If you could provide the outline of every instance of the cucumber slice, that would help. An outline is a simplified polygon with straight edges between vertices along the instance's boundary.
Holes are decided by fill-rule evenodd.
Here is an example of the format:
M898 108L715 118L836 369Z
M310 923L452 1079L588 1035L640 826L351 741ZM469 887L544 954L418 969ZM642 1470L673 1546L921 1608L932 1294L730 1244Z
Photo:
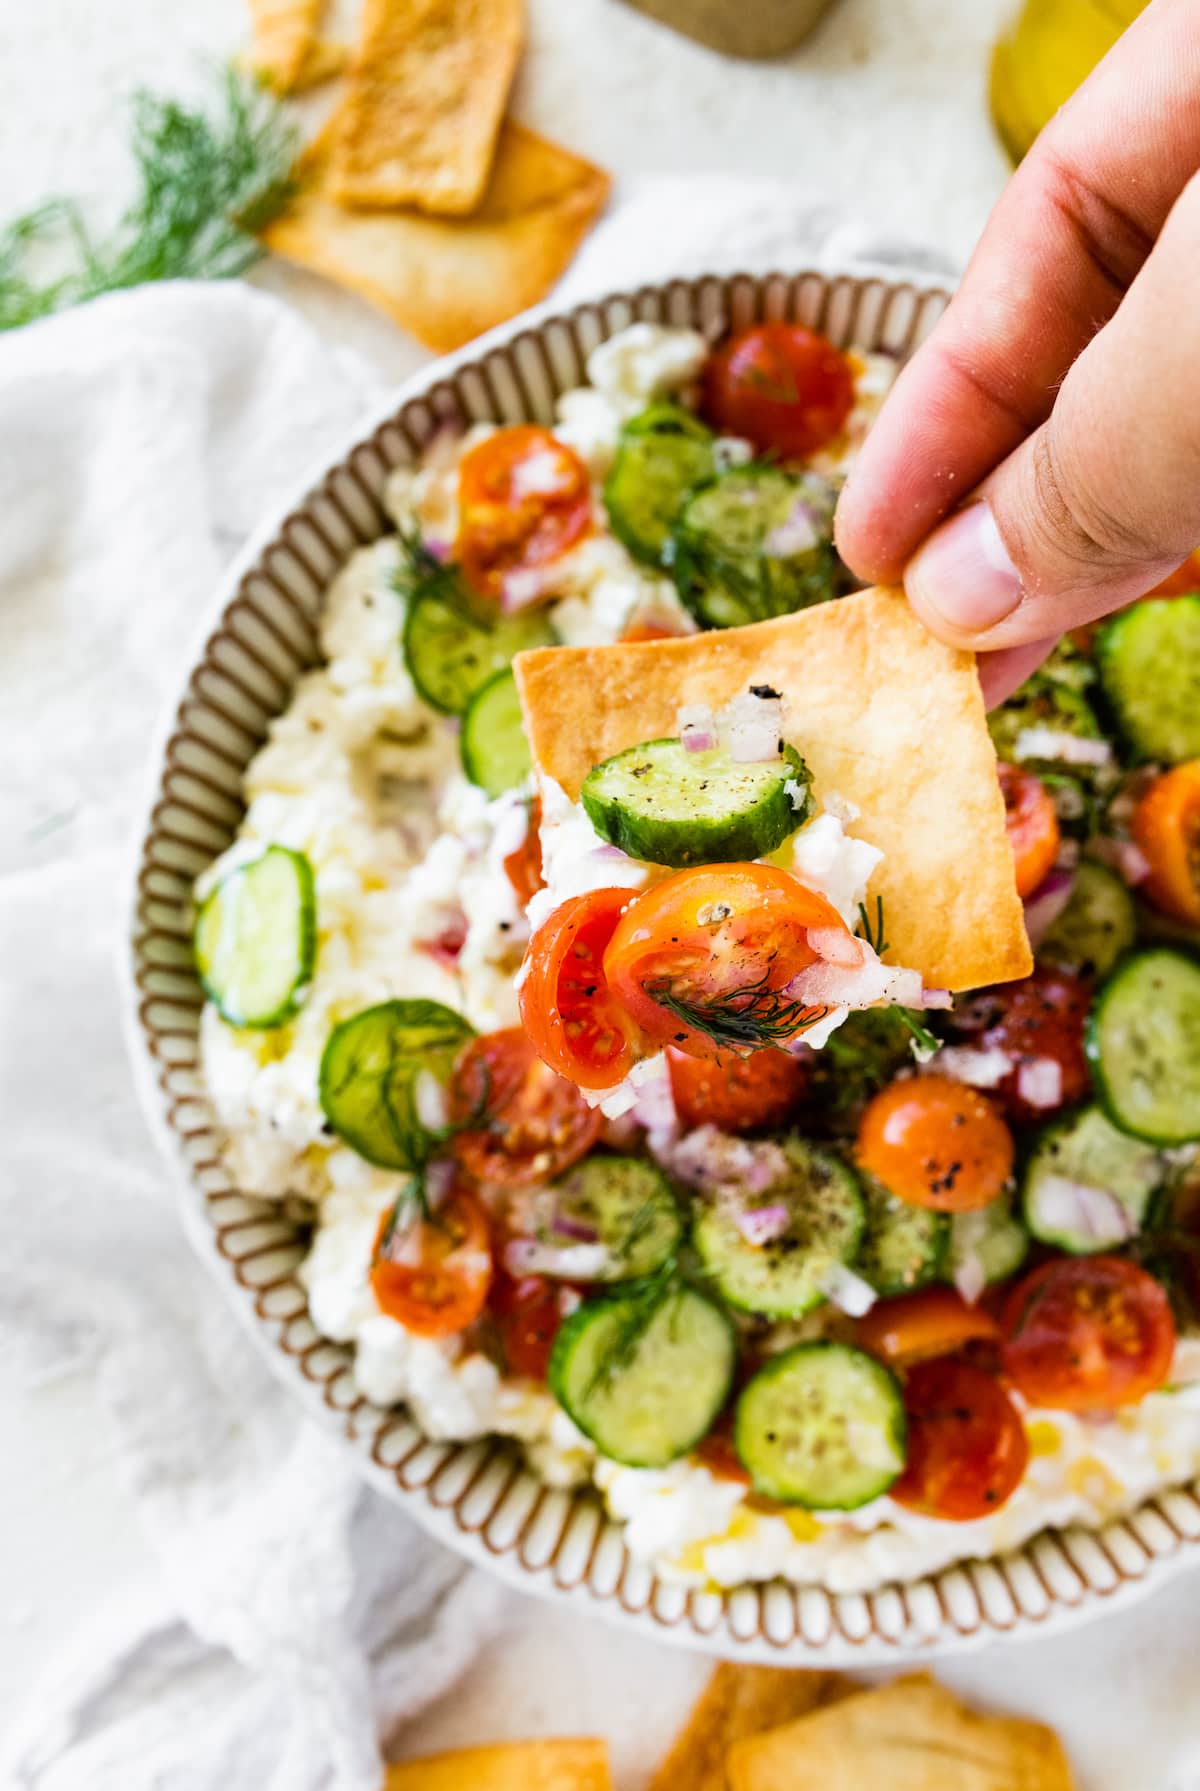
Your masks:
M1025 1169L1022 1200L1025 1222L1035 1239L1074 1254L1096 1253L1118 1247L1141 1228L1165 1173L1162 1158L1153 1146L1123 1134L1111 1125L1099 1107L1094 1105L1043 1132ZM1080 1227L1075 1186L1091 1188L1111 1197L1113 1207L1107 1221L1101 1209L1095 1223Z
M1107 623L1099 636L1097 654L1103 690L1132 754L1141 759L1178 763L1200 755L1200 594L1170 599L1150 599L1134 604Z
M532 771L532 758L524 729L516 683L511 668L505 668L491 675L471 698L463 718L460 746L462 763L467 776L493 799L523 783Z
M778 760L760 763L737 763L722 749L693 754L677 739L658 739L624 751L596 766L581 786L581 801L598 834L633 858L670 867L748 861L765 856L777 849L807 818L811 805L811 773L794 748L780 744Z
M663 565L672 525L687 494L714 474L713 434L699 418L675 405L657 403L630 421L622 430L616 460L604 486L603 497L612 532L636 559L657 567Z
M1113 1124L1130 1135L1164 1147L1200 1140L1200 961L1166 947L1137 952L1122 961L1094 999L1085 1032L1085 1045L1100 1101Z
M683 1219L671 1188L663 1173L648 1160L622 1156L597 1155L590 1157L554 1186L555 1206L560 1215L575 1226L589 1228L613 1258L613 1268L595 1279L606 1281L621 1281L647 1276L662 1266L676 1252L682 1237Z
M929 1284L941 1276L949 1244L950 1216L910 1205L895 1198L874 1177L858 1172L864 1201L865 1225L862 1240L853 1267L882 1296L898 1295Z
M1087 858L1079 863L1070 900L1041 943L1037 955L1093 980L1108 975L1117 960L1132 947L1138 930L1134 902L1121 878L1104 866Z
M313 972L316 952L316 898L312 867L302 853L271 845L260 857L228 873L201 904L194 931L194 955L201 984L225 1020L238 1028L264 1030L280 1026L296 1012Z
M1000 1197L983 1208L956 1214L951 1217L948 1254L946 1261L946 1279L953 1282L968 1261L982 1269L986 1286L1009 1279L1021 1267L1029 1251L1030 1239L1024 1225L1013 1214L1011 1200Z
M789 1174L761 1195L745 1202L751 1207L786 1206L790 1217L786 1231L769 1243L756 1246L748 1242L737 1225L732 1211L718 1200L704 1207L694 1222L693 1242L704 1266L725 1300L738 1310L778 1319L799 1317L821 1302L825 1281L836 1264L852 1262L860 1244L864 1225L863 1201L856 1175L844 1162L793 1137L782 1145L789 1164Z
M430 1075L441 1088L448 1082L462 1045L475 1034L466 1019L438 1002L400 998L362 1010L334 1028L322 1054L319 1073L319 1096L322 1109L333 1131L369 1162L390 1169L413 1170L425 1163L444 1135L422 1115L420 1076Z
M630 1466L658 1468L686 1454L705 1436L729 1396L736 1363L736 1337L730 1321L714 1303L687 1286L679 1285L588 1300L567 1319L555 1340L548 1371L550 1389L571 1418L605 1456Z
M904 1468L906 1456L906 1419L902 1391L894 1375L881 1362L854 1346L828 1341L797 1345L769 1361L747 1385L737 1404L734 1441L740 1458L752 1477L755 1491L767 1497L820 1510L852 1510L882 1495Z
M703 627L730 627L787 614L836 595L839 564L832 545L833 489L814 475L789 473L775 466L755 465L730 470L693 493L685 503L672 532L672 567L680 598ZM803 527L805 506L815 519L811 531ZM801 545L789 545L789 532Z
M434 590L417 598L408 609L402 642L408 670L421 697L441 713L461 715L480 686L497 672L509 666L516 652L557 643L557 636L542 612L528 612L488 623L470 613L466 604Z

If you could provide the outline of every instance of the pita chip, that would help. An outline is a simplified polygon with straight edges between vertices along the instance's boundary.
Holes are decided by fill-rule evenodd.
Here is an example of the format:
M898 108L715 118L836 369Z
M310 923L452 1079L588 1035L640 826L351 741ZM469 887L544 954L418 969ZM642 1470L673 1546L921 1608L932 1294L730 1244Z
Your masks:
M722 1662L714 1670L685 1724L651 1782L648 1791L726 1791L725 1755L732 1742L807 1715L829 1696L836 1682L833 1674L746 1665Z
M466 1748L394 1765L387 1770L386 1791L541 1791L612 1791L606 1743L596 1739L546 1739Z
M278 94L287 94L297 90L302 69L315 43L324 0L249 0L253 37L247 60L262 82Z

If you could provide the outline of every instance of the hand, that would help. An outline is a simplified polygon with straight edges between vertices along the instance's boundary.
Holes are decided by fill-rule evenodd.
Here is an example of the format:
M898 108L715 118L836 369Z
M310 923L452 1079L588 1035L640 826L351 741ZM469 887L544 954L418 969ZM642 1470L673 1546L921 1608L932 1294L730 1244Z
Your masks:
M1025 679L1063 631L1114 610L1151 589L1200 543L1200 68L1200 6L1193 0L1155 0L1037 141L995 208L954 301L898 381L842 494L835 526L841 556L865 580L903 583L913 606L940 639L978 650L985 695L994 704Z

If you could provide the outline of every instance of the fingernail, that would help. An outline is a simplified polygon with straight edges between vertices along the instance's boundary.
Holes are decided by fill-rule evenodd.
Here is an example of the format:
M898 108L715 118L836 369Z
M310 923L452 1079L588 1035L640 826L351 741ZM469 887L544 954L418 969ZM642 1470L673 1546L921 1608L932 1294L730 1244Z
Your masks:
M1005 547L989 506L980 500L942 524L907 565L904 576L906 590L917 608L934 611L953 627L970 632L986 630L1004 619L1015 609L1022 595L1020 577Z

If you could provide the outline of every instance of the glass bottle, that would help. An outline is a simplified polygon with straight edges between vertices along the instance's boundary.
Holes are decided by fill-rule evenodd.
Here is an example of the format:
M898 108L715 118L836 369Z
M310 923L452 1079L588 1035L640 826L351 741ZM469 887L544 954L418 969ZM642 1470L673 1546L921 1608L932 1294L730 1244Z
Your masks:
M1025 0L1010 26L1001 36L994 50L990 81L990 105L995 125L1014 160L1020 160L1044 125L1067 100L1145 6L1149 0Z

